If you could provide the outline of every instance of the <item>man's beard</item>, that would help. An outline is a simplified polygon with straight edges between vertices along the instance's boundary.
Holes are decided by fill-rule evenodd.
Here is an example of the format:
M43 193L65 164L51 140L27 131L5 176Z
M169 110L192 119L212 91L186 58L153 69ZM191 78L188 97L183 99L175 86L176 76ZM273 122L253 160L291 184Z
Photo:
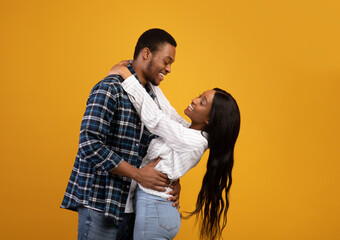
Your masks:
M146 71L147 69L147 74L145 77L146 80L152 84L152 85L157 86L160 84L156 82L154 78L153 78L149 75L148 75L151 71L152 74L153 61L153 57L152 57L148 65L147 66Z

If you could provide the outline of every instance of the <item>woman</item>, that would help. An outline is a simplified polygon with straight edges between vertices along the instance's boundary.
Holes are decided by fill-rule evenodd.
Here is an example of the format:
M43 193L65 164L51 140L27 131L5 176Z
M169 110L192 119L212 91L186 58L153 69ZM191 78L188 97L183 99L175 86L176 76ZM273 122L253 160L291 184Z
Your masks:
M159 157L163 159L157 164L156 169L166 173L171 181L175 181L196 165L208 147L210 151L207 164L207 170L203 179L202 186L197 199L196 209L187 216L197 215L202 218L200 236L201 238L216 239L220 237L227 221L227 212L229 205L228 195L232 182L231 172L233 167L235 142L238 136L240 125L240 116L238 107L236 102L230 94L218 88L206 91L201 95L193 100L184 112L191 120L191 124L175 121L161 111L136 78L131 73L126 66L127 62L123 61L112 68L109 74L121 75L125 79L122 85L147 129L160 137L151 141L147 154L143 160L142 166ZM169 189L165 193L156 191L138 186L137 190L136 213L136 218L134 232L134 239L173 239L179 231L180 223L180 215L177 209L173 208L167 201ZM222 194L225 190L225 202Z

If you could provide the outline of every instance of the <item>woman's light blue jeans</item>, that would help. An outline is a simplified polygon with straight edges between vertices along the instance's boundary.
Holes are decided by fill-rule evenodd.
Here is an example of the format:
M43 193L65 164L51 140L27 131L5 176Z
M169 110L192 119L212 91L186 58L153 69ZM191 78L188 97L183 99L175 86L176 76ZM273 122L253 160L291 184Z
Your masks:
M134 240L166 240L174 238L178 232L180 228L181 220L180 214L176 208L171 205L174 203L167 200L157 196L150 194L146 193L138 187L137 189L136 210L136 215L134 231Z

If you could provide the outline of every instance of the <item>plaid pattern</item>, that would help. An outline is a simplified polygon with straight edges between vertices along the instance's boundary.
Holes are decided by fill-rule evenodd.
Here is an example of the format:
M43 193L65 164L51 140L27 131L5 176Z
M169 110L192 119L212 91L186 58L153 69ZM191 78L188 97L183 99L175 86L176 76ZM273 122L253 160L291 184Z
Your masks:
M105 216L113 218L114 223L118 224L122 219L129 190L131 179L124 177L110 174L109 171L113 169L120 164L123 160L138 168L146 154L147 148L151 140L155 137L145 127L141 138L141 121L129 99L128 96L121 86L122 78L116 75L110 75L98 83L91 91L87 103L85 113L81 125L79 145L78 153L75 162L61 207L76 211L77 207L86 205L103 211ZM147 92L154 98L155 96L150 89L146 86ZM130 71L137 77L131 66L129 66Z

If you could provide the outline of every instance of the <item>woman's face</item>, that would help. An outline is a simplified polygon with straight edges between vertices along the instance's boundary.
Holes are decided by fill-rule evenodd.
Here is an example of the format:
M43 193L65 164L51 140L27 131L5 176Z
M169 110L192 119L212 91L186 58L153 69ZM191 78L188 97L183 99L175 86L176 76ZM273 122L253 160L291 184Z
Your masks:
M206 125L209 123L209 118L212 104L214 96L216 91L214 90L207 90L202 94L192 100L191 104L184 110L184 113L191 119L192 123L191 128L197 129L197 130L201 129Z

